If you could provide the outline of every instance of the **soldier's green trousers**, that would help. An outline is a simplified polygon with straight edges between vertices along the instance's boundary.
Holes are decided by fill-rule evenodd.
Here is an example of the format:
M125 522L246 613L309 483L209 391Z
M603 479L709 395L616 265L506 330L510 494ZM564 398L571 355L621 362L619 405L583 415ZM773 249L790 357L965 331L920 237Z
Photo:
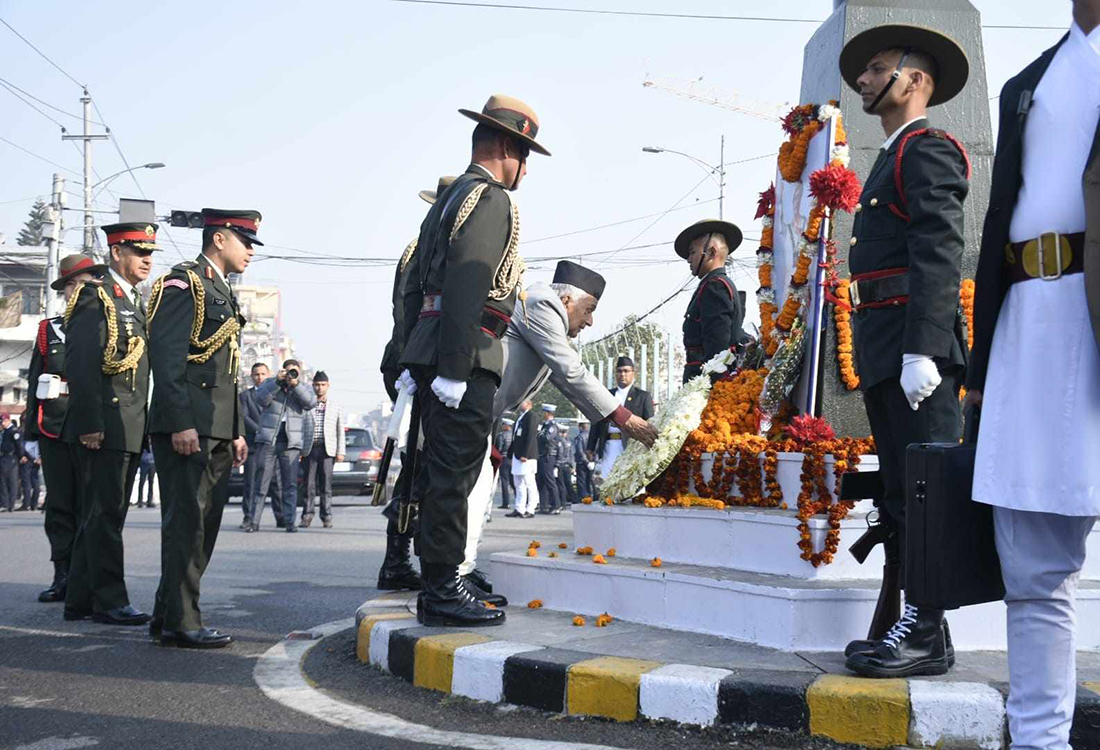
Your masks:
M71 446L76 462L80 513L80 522L74 541L65 603L67 608L81 611L104 612L130 604L125 582L122 532L128 509L128 505L140 459L140 454L108 449L91 450L81 445Z
M161 494L162 522L161 562L162 568L153 617L162 620L164 631L187 631L203 628L199 604L200 580L210 560L221 524L224 507L228 499L228 483L223 481L233 463L232 441L201 437L199 452L186 457L173 450L170 434L152 434L151 438Z
M46 485L45 516L44 526L51 550L51 561L67 563L71 558L72 549L80 519L77 491L77 480L76 465L72 447L58 439L43 436L38 439Z

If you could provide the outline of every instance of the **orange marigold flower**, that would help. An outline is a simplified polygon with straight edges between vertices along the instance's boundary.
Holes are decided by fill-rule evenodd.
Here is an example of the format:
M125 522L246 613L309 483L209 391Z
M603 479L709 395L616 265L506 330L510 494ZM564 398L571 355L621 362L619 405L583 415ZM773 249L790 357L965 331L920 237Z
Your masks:
M575 626L585 626L586 622L584 617L577 615L572 620L572 624Z
M488 609L496 609L496 605L493 604L489 602L482 602L483 606Z
M550 558L554 558L559 557L557 553L553 551L552 551L548 553L548 557Z
M535 599L527 602L527 607L531 609L537 609L542 607L543 603L541 599Z
M658 568L662 567L663 562L660 557L656 557L651 560L650 567Z
M609 557L614 557L616 554L616 549L614 547L607 549L606 556Z
M605 612L597 617L596 623L596 627L604 627L613 621L614 618Z
M529 545L529 548L532 548L537 549L541 547L541 543L536 540L532 540Z
M598 564L607 564L607 562L603 555L596 554L593 558L593 563Z
M566 549L568 548L568 544L566 543L562 542L557 545L559 549Z
M534 557L537 556L537 551L536 549L532 547L533 548L528 548L526 552L526 556L530 557Z
M593 552L593 548L590 546L583 546L585 547L580 547L576 549L576 554L581 555L591 555Z
M581 499L581 503L587 505L592 504L593 500L594 499L590 496L585 496L585 497Z

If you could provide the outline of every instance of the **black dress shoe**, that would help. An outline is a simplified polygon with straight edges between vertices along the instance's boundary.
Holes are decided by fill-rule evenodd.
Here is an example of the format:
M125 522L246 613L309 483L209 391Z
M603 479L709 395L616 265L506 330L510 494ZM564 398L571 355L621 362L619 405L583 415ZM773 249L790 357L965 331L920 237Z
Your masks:
M71 608L67 606L64 608L63 617L65 621L75 621L89 619L94 615L90 609Z
M276 527L279 528L285 528L286 526L285 522L281 520L276 520Z
M475 568L463 577L471 581L484 591L491 594L494 591L492 582L484 571Z
M164 646L201 649L223 648L233 643L233 638L228 634L206 628L201 628L196 630L182 631L163 631L160 637L160 644Z
M846 658L855 653L868 652L873 650L877 642L869 640L855 640L848 644L844 653ZM943 623L945 646L949 667L953 667L956 662L956 656L950 632L948 621L944 618Z
M486 591L482 588L469 576L464 576L462 580L462 584L467 591L478 601L492 604L499 607L507 606L508 602L506 598L501 595L491 593Z
M260 527L250 524L242 527L245 533L252 533L258 531Z
M475 599L463 584L456 566L422 563L424 590L418 602L422 599L418 619L424 626L444 626L477 627L503 625L506 615L502 610L491 609Z
M529 512L522 515L523 518L528 519L534 518L534 513Z
M946 673L950 667L946 650L946 642L943 626L943 611L916 607L906 604L902 617L889 632L868 651L857 652L848 657L846 665L849 670L866 677L887 678L898 678L925 675L941 675Z
M38 597L38 601L44 603L64 601L67 589L68 565L68 561L56 561L53 563L55 568L53 581L48 588L39 593Z
M505 513L505 517L524 517L524 514L520 513L517 511L513 511L513 512L506 514Z
M92 617L93 621L99 623L126 626L139 626L147 623L153 618L149 614L139 611L131 605L113 609L106 612L93 612Z
M307 528L311 525L312 521L312 517L307 517L301 519L299 524L301 528Z
M163 617L154 617L150 620L149 627L149 636L153 638L158 638L162 635L164 622Z
M297 533L298 529L299 528L295 525L289 525L285 527L285 531L288 533Z

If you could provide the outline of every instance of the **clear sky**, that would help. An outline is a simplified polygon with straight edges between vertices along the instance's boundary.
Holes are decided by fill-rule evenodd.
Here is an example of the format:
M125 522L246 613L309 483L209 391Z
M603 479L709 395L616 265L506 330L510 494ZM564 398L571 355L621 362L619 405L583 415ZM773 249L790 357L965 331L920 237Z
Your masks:
M642 153L647 144L683 151L712 164L719 162L719 136L726 135L726 164L775 153L783 135L776 124L642 87L644 78L690 81L761 103L797 102L804 45L817 27L810 23L665 19L414 5L380 0L156 3L132 0L80 4L55 0L0 0L0 16L90 90L130 164L165 161L166 169L139 171L140 184L159 208L256 208L264 214L261 235L269 243L244 280L282 288L284 323L304 360L331 375L333 392L348 411L373 408L384 396L377 366L390 330L391 265L349 265L322 256L396 259L417 230L426 208L416 191L434 187L439 174L459 174L468 163L471 122L455 113L459 106L479 110L492 92L519 96L537 110L551 159L532 154L527 178L518 193L525 258L573 256L641 245L657 245L585 258L610 279L592 335L608 332L627 314L646 310L687 281L688 271L670 250L676 231L692 221L717 215L717 189L701 168L679 155ZM542 0L530 4L622 10L823 19L832 11L832 0L680 0ZM68 168L69 206L79 207L81 156L54 124L0 88L0 137ZM78 114L80 88L0 25L0 78L59 108ZM0 141L0 229L13 244L35 195L47 195L55 167ZM984 38L990 94L1062 35L1059 30L985 30ZM728 165L725 215L756 239L755 197L774 177L772 158ZM1069 1L974 0L985 24L1069 27ZM198 253L197 231L162 229L163 266ZM96 169L103 178L125 167L111 144L98 142L94 148ZM114 208L117 196L140 197L133 180L123 175L100 195L101 209ZM678 332L686 295L654 315L656 322ZM531 260L527 281L549 280L554 262ZM76 133L79 121L38 105ZM750 266L756 244L746 242L741 254ZM751 296L756 284L747 271L740 284ZM603 229L543 239L644 216ZM65 241L78 247L81 232L72 230Z

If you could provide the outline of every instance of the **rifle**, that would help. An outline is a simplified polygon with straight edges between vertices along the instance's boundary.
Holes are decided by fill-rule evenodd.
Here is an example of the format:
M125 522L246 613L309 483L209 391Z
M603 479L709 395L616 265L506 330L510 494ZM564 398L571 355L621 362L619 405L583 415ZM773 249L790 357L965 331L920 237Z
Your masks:
M420 399L419 394L412 394L412 404L411 417L406 446L406 455L410 463L409 470L406 474L404 487L398 510L398 533L403 534L408 532L413 518L417 515L419 503L414 497L415 479L419 454L418 446L421 416Z
M879 471L872 472L851 472L841 475L839 499L843 501L871 498L879 501L884 493L884 488ZM861 565L876 545L886 542L892 530L884 523L869 523L869 529L848 549Z
M883 637L900 617L900 565L897 560L898 550L897 528L894 522L888 518L873 523L868 519L868 530L848 549L860 564L864 563L876 545L883 544L886 551L882 582L878 599L868 632L868 640L876 641ZM885 492L879 471L871 472L852 472L841 475L840 500L857 500L873 497L877 505Z
M406 389L401 391L396 402L387 428L385 445L378 472L376 483L373 491L371 506L379 506L387 503L387 480L394 453L400 436L402 419L405 411L412 397Z

